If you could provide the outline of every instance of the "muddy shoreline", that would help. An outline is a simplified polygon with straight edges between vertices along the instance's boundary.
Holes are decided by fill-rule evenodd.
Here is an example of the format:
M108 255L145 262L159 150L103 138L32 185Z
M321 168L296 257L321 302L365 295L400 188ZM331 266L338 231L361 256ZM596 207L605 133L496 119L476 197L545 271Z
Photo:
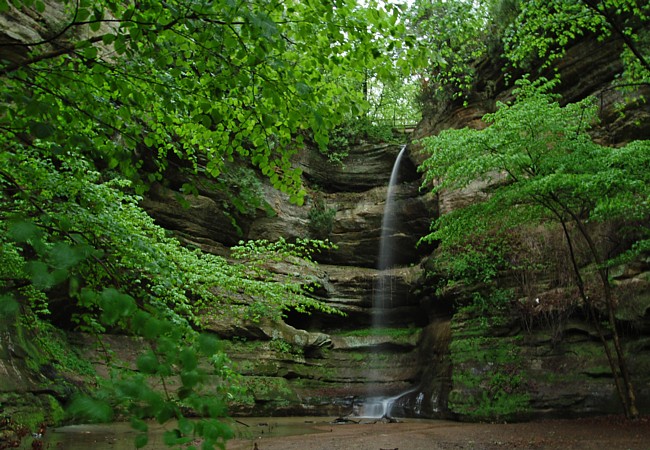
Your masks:
M617 415L584 419L548 420L508 424L466 423L450 421L405 419L396 424L365 419L355 423L336 423L333 417L249 417L229 420L236 437L227 443L226 450L444 450L459 449L482 450L511 449L637 450L650 450L650 415L631 422ZM100 425L77 425L49 430L43 438L43 449L88 450L133 450L136 433L127 423ZM163 441L163 432L173 428L173 424L159 425L151 423L147 450L168 450ZM20 449L32 449L31 442L24 441Z
M554 420L509 424L480 424L445 421L406 421L399 423L321 424L312 424L314 433L309 434L286 436L270 436L260 433L247 439L237 439L229 441L227 450L253 450L256 443L259 450L396 450L420 450L479 449L483 450L502 449L569 449L592 450L650 450L650 418L644 418L631 422L619 417L600 417L587 419L569 420Z

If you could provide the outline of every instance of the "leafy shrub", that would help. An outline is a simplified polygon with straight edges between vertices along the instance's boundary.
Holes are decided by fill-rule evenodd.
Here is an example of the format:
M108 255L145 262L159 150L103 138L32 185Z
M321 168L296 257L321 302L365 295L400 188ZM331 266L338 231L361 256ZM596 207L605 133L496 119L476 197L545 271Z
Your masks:
M334 223L334 219L336 214L336 209L328 206L322 197L316 196L310 209L308 214L309 222L309 228L312 234L315 238L322 239L328 238L332 231Z
M92 396L79 396L71 404L69 412L75 420L105 421L122 414L131 417L135 428L143 433L137 438L137 447L146 444L146 419L153 418L161 422L176 419L179 439L169 437L170 445L181 445L190 435L202 436L208 444L220 445L230 435L219 420L226 414L227 402L239 395L238 379L224 353L212 337L202 334L203 311L236 317L255 317L278 318L289 308L301 311L317 308L327 311L335 311L309 297L304 288L314 281L299 275L277 278L270 265L279 261L309 262L310 255L328 245L321 242L244 242L233 251L234 261L186 248L155 223L139 205L140 198L132 193L131 183L112 173L93 170L93 164L78 153L55 151L37 139L29 148L8 144L0 139L8 150L0 153L0 209L7 219L0 222L0 309L6 322L21 320L37 325L51 314L54 307L75 312L70 318L79 330L101 337L106 331L126 333L142 340L143 352L137 357L137 372L127 370L107 352L107 365L111 375ZM41 325L32 329L46 354L59 359L60 369L88 371L52 338L52 329ZM201 416L202 420L189 422L185 417L188 412Z

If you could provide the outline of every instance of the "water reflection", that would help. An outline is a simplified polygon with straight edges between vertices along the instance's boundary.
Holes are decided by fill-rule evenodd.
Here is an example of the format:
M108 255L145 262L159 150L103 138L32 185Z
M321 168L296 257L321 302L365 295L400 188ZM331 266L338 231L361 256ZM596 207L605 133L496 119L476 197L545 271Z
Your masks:
M139 432L132 429L128 423L116 423L103 425L72 425L48 430L43 438L43 449L82 450L131 450L135 448L134 441ZM266 437L277 437L293 435L317 433L321 431L318 426L332 422L332 418L316 417L312 418L282 417L265 417L232 419L227 421L235 434L235 438L242 440L253 440ZM149 450L166 450L170 448L164 444L163 437L164 432L174 428L174 424L159 425L155 423L150 423L149 444L143 448ZM20 448L25 449L32 449L31 440L26 440Z

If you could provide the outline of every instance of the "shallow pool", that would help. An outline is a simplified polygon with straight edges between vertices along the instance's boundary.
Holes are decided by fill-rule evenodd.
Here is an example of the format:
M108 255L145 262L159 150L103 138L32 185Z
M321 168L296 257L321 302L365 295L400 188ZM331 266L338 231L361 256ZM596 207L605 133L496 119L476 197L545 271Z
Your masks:
M43 449L86 450L133 450L135 437L140 433L131 428L128 423L114 423L102 425L74 425L56 428L47 430L42 439ZM333 422L333 417L247 417L226 420L238 439L256 439L262 437L276 437L292 435L307 434L320 432L317 426ZM152 422L149 426L149 442L145 449L149 450L170 449L163 442L163 432L175 428L173 423L162 425ZM32 437L24 440L22 449L31 449Z

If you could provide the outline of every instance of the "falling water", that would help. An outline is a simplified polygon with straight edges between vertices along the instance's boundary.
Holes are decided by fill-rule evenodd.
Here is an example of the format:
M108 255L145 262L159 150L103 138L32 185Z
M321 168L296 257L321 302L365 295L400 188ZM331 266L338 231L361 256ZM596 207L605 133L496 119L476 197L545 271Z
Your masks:
M375 318L374 325L377 328L383 325L384 320L385 309L392 306L392 292L391 277L387 270L392 268L394 264L395 248L395 242L391 239L392 235L395 231L396 220L395 213L395 191L397 186L399 169L402 158L406 150L406 145L404 145L398 155L393 166L389 182L381 225L381 233L378 263L379 276L377 285L375 289L373 301L374 315Z
M410 404L409 394L415 393L418 389L417 387L390 397L372 397L366 398L358 413L360 417L377 419L388 418L392 418L391 410L393 409L393 406L402 406L403 407ZM422 407L421 405L424 398L424 394L420 392L416 398L415 396L415 407L414 409L418 414Z
M391 397L378 397L366 399L363 405L363 409L360 415L361 417L378 419L391 417L391 410L394 403L402 397L406 393L399 393L401 394Z
M386 317L393 303L392 296L392 277L389 270L394 266L395 246L393 236L396 230L395 203L395 193L398 181L398 175L402 158L406 150L406 145L404 145L398 155L393 166L389 182L381 226L381 234L378 261L378 268L379 272L373 295L373 329L379 329L386 326ZM393 403L404 394L393 397L368 397L364 403L362 416L376 418L389 417ZM377 381L378 370L373 378Z

